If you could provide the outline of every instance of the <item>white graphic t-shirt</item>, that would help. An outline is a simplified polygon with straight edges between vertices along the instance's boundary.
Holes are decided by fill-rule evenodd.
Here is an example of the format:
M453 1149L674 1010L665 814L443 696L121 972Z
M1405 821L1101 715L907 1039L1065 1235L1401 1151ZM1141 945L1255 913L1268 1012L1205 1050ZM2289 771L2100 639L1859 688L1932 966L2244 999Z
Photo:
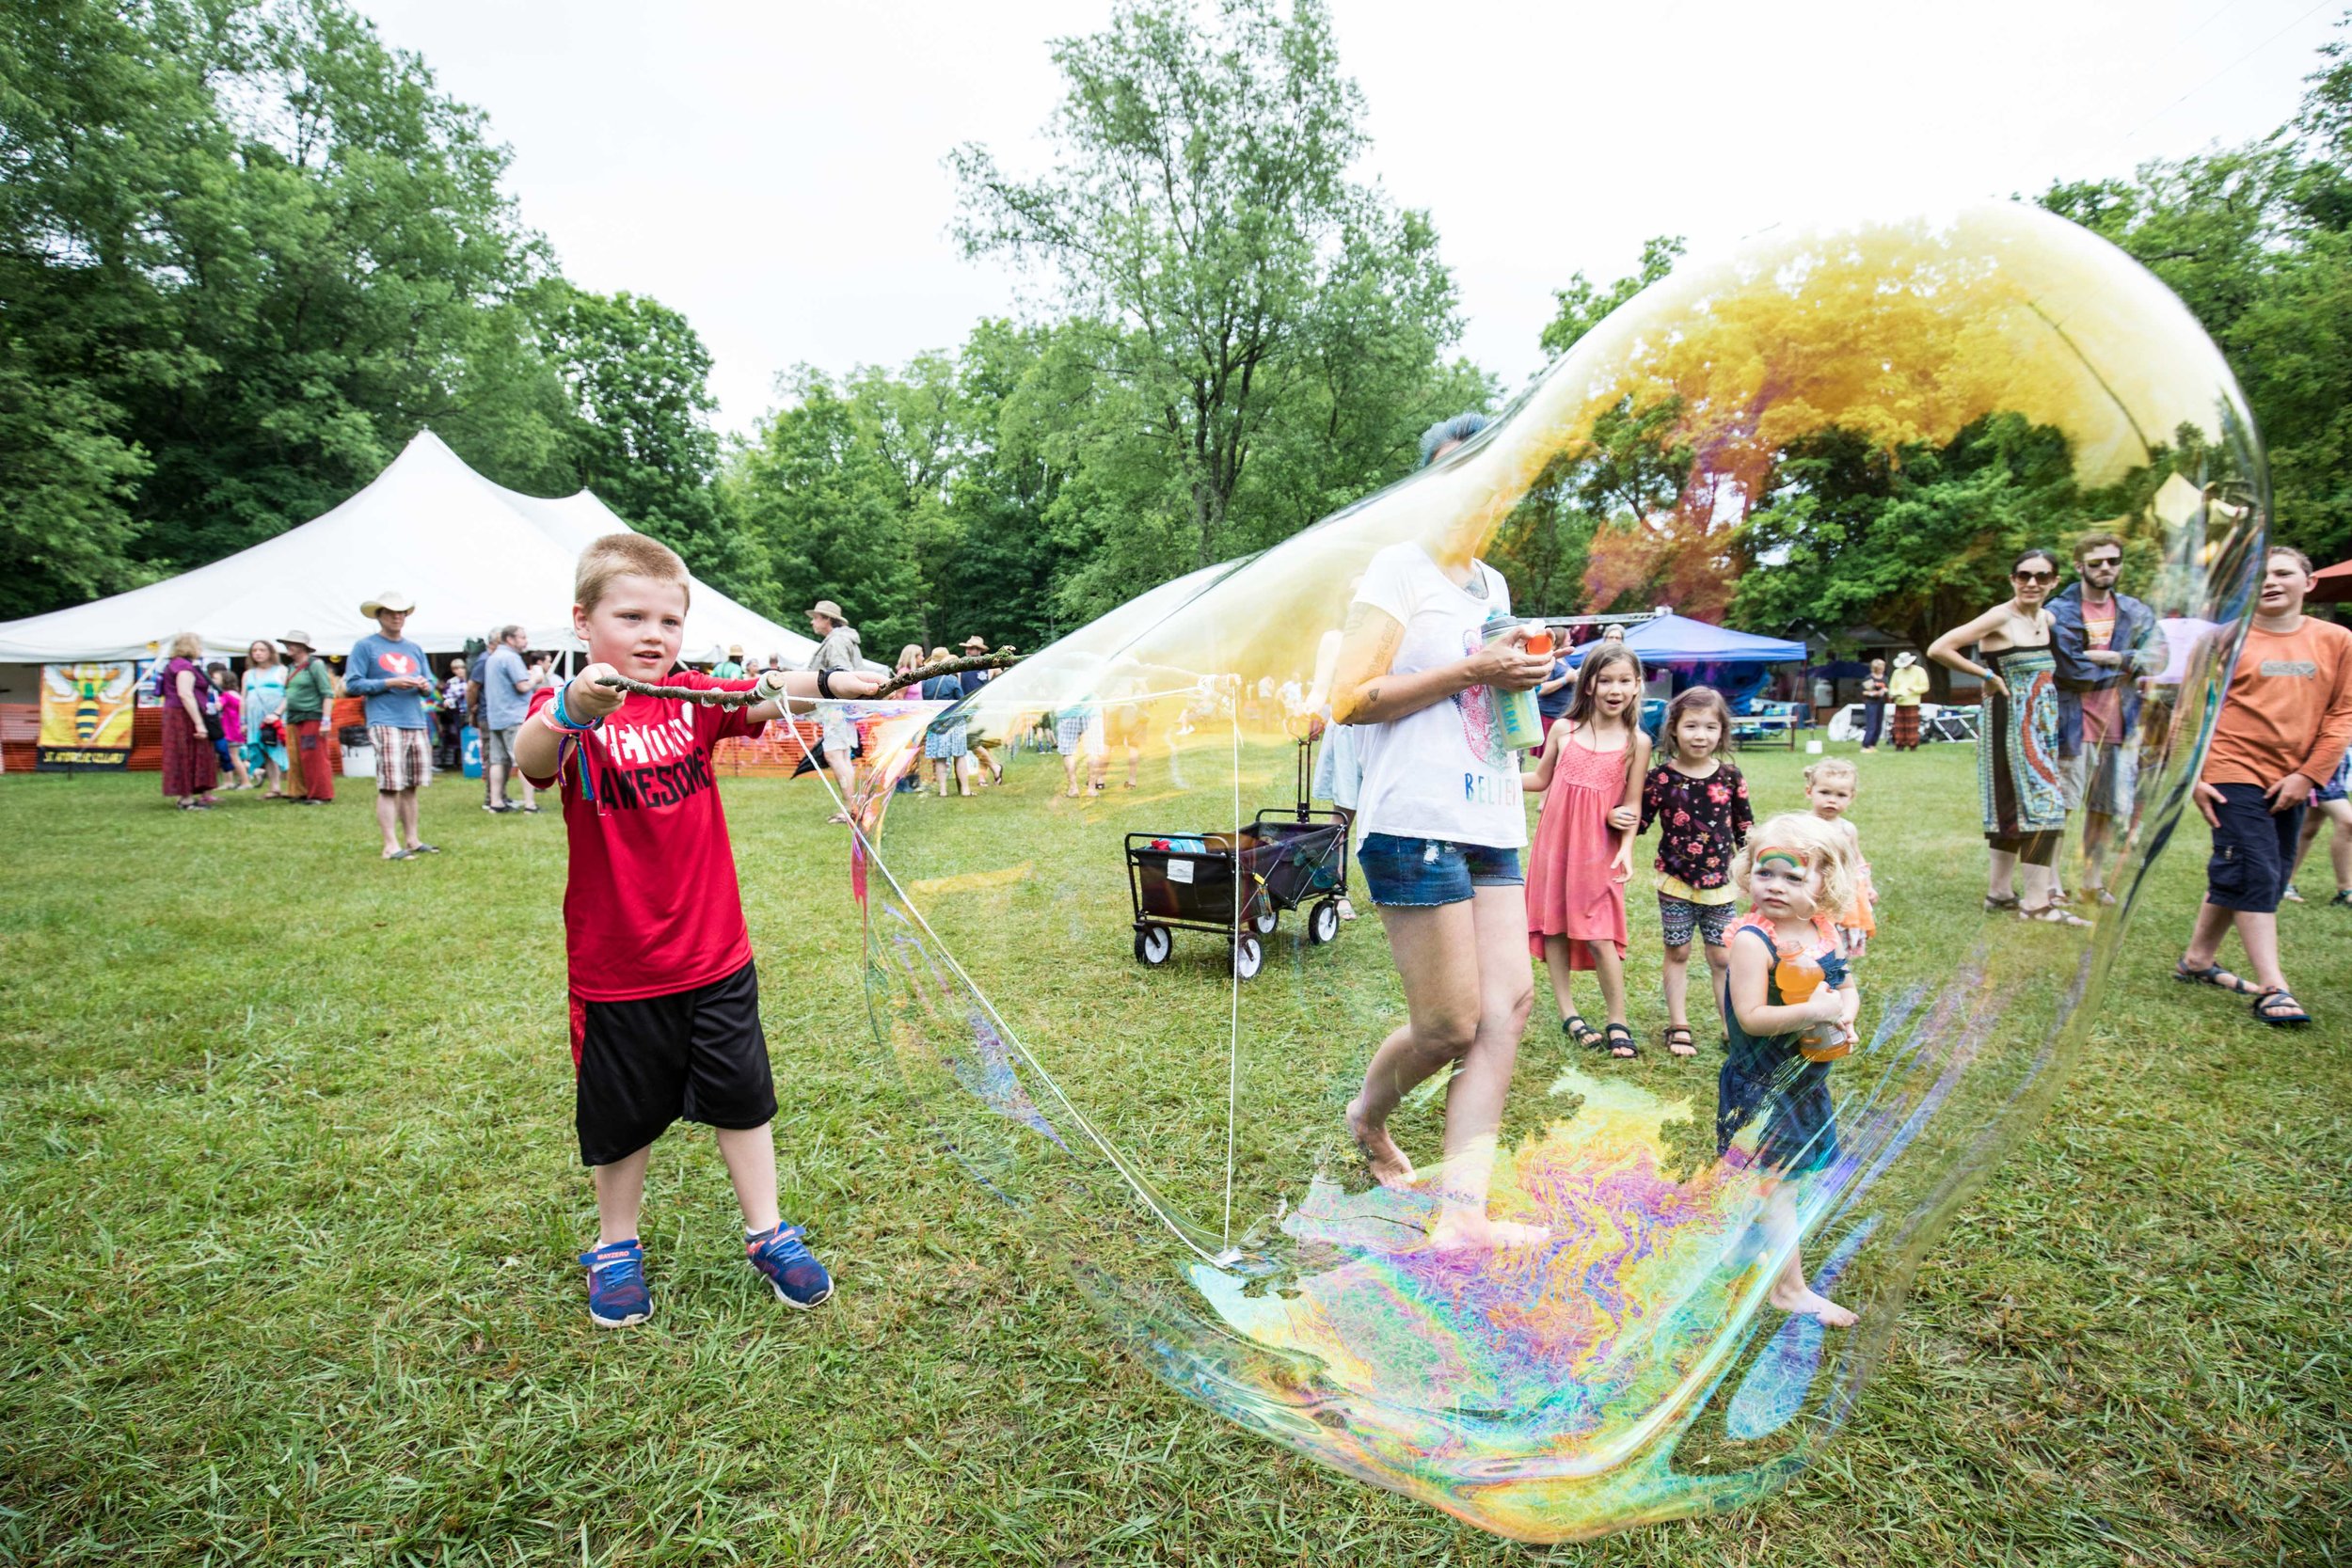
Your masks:
M1513 849L1526 844L1525 816L1517 753L1504 745L1492 689L1475 686L1396 721L1352 727L1363 771L1358 801L1358 831ZM1390 670L1399 675L1448 665L1479 651L1485 621L1494 610L1509 611L1508 587L1499 573L1479 562L1471 588L1458 586L1444 574L1420 545L1408 542L1384 548L1368 564L1355 599L1394 618L1405 630Z

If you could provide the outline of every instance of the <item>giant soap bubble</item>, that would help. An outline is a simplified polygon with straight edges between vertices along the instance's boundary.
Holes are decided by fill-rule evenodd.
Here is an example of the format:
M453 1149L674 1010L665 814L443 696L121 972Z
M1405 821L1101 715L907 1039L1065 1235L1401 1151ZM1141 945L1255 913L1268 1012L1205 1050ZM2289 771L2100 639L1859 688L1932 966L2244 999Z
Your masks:
M1745 1505L1794 1477L1843 1422L1898 1325L1907 1288L1965 1196L2057 1096L2097 1002L2140 875L2180 815L2250 585L2267 500L2261 452L2226 364L2176 298L2104 241L2029 207L1998 205L1947 217L1764 234L1718 261L1690 262L1606 320L1481 435L1414 475L1260 554L1166 583L1027 659L944 714L1008 762L1004 784L974 801L869 794L858 850L874 1022L945 1143L1018 1225L1058 1248L1113 1331L1175 1387L1267 1438L1499 1532L1542 1542ZM1501 933L1510 963L1451 947L1422 989L1526 964L1535 996L1497 1116L1470 1064L1408 1083L1387 1126L1415 1174L1377 1183L1347 1121L1376 1049L1408 1020L1400 967L1355 853L1374 825L1336 811L1308 773L1334 749L1325 712L1362 697L1359 594L1378 598L1396 546L1459 583L1473 556L1501 574L1515 614L1583 641L1611 614L1653 653L1645 699L1708 683L1730 697L1756 816L1803 810L1806 739L1859 765L1853 820L1879 896L1851 1052L1826 1069L1834 1132L1798 1120L1780 1089L1718 1132L1724 1028L1701 958L1690 965L1694 1059L1662 1051L1656 827L1638 840L1625 896L1631 1062L1567 1040L1547 975L1518 930ZM1918 748L1857 753L1847 713L1872 658L1913 651L2001 602L2072 583L2074 542L2100 531L2121 538L2122 585L2158 623L2115 661L2127 678L2087 696L2035 649L1961 653L2006 674L2007 700L1936 683ZM884 775L917 764L940 706L905 705L869 724ZM1502 778L1534 762L1495 741L1491 692L1438 699ZM1851 1329L1772 1305L1792 1250L1815 1288L1861 1314ZM1438 737L1427 799L1476 802L1496 787ZM1727 660L1712 627L1803 643L1801 664ZM1824 665L1840 711L1830 731L1788 727ZM2026 922L1987 880L1991 842L2014 858L2010 894L2052 917ZM2056 551L2058 584L2012 579L2026 546ZM1459 1020L1432 1007L1413 1040L1458 1043ZM1583 972L1574 1005L1597 1023L1603 1000Z

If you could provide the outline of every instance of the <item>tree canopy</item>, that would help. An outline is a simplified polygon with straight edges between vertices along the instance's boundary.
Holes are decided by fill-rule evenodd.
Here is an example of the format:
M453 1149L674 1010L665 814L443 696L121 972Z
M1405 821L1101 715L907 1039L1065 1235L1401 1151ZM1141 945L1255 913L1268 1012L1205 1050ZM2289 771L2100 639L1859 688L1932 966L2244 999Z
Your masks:
M644 298L601 299L568 285L499 185L509 159L478 113L442 95L421 59L382 46L368 23L332 0L57 0L0 8L0 615L28 613L123 588L229 554L323 513L370 481L418 429L429 425L489 478L543 494L592 484L627 515L728 579L709 490L716 456L704 382L709 357L684 319Z
M577 286L502 187L510 157L485 121L339 0L59 0L0 8L0 617L48 610L206 562L311 518L364 485L425 425L497 482L548 495L588 487L719 587L789 625L818 597L843 603L877 657L977 636L1031 647L1175 575L1271 545L1408 471L1423 427L1496 401L1495 379L1457 355L1461 308L1434 222L1367 178L1365 102L1339 61L1327 0L1119 0L1102 29L1052 46L1061 86L1040 169L1009 170L979 145L951 150L961 245L1024 265L1041 286L1031 311L898 365L798 366L777 377L777 406L739 438L713 431L709 353L684 315L638 290L601 295ZM1545 468L1490 548L1522 604L1550 611L1675 606L1767 629L1867 622L1917 637L1997 590L2007 550L2131 513L2185 453L2155 446L2128 478L2086 494L2048 414L1931 385L1833 384L1830 333L1851 316L1927 364L1943 323L1859 263L1812 281L1851 303L1808 320L1726 308L1590 412L1589 438ZM2048 189L2040 202L2139 257L2185 300L2233 360L2269 447L2278 536L2331 560L2352 544L2352 53L2331 43L2291 120L2257 143ZM1618 279L1568 278L1540 346L1557 357L1681 261L1683 241L1658 235ZM1769 345L1801 377L1804 429L1741 413L1740 378ZM1945 276L1915 297L1977 286Z

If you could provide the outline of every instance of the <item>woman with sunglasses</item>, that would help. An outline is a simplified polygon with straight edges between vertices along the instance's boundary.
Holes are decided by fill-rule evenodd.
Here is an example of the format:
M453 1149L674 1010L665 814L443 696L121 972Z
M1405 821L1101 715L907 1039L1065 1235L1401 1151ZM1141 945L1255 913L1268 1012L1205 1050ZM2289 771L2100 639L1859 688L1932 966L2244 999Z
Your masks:
M1991 854L1986 911L2016 911L2025 919L2077 927L2090 924L2058 905L2053 870L2066 821L2058 753L2058 707L2051 646L2053 620L2045 605L2059 574L2054 553L2031 548L2017 558L2010 571L2011 597L1940 637L1930 647L1928 656L1949 668L1980 680L1985 690L1978 752L1984 828ZM1984 664L1974 662L1961 650L1974 644Z

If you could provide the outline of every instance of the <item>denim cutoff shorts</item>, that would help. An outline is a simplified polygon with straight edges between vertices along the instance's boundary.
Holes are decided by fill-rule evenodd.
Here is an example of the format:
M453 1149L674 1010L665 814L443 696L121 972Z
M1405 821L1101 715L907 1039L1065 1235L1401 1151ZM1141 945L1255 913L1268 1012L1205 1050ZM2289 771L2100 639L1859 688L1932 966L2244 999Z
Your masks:
M1393 907L1433 907L1470 900L1477 887L1520 885L1524 880L1518 850L1374 832L1365 835L1357 853L1370 897L1375 905Z

